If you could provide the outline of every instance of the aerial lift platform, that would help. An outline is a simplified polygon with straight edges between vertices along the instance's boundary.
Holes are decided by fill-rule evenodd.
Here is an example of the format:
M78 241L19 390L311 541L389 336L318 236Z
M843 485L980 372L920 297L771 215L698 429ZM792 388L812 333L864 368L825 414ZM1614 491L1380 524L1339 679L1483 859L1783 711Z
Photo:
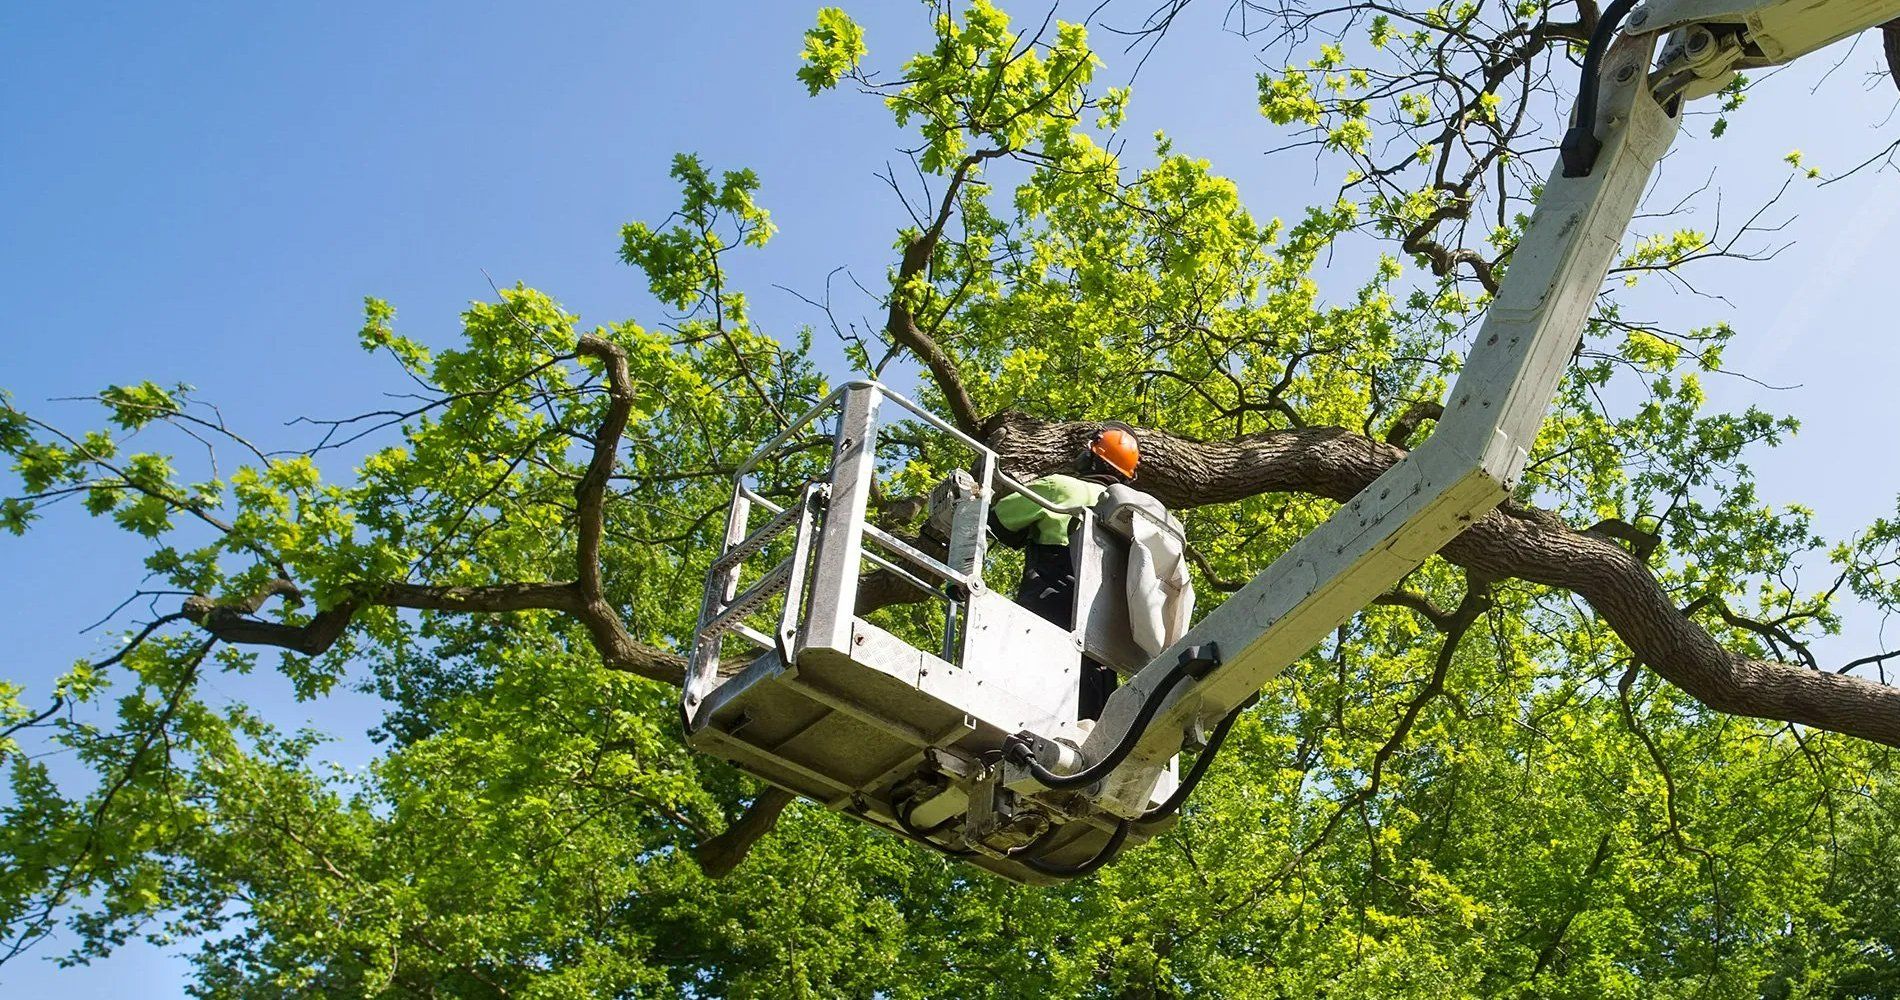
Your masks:
M724 548L711 566L682 705L690 745L728 759L754 776L1017 881L1046 885L1096 870L1124 848L1165 830L1237 713L1283 670L1511 494L1648 181L1679 130L1684 103L1719 92L1741 70L1780 65L1900 16L1900 0L1616 0L1605 7L1583 60L1582 87L1560 158L1431 436L1209 614L1174 646L1151 658L1129 640L1120 570L1127 541L1094 510L1077 510L1077 627L1066 631L1024 610L985 583L988 507L1000 492L1037 496L1001 470L994 452L884 386L850 382L763 446L737 473ZM881 528L868 516L873 488L892 469L877 458L880 411L891 407L968 449L970 464L932 493L933 513L947 539L940 556ZM915 619L899 633L875 624L863 582L898 579L938 604L929 650L918 646ZM1075 721L1081 656L1086 655L1126 675L1092 728ZM776 503L757 488L767 465L795 466L821 428L828 433L829 462L811 470ZM1174 762L1183 748L1202 749L1191 772L1178 777Z
M787 790L939 846L946 820L975 824L986 842L1018 849L1047 834L1037 853L1052 860L1093 858L1116 832L1119 819L1086 808L1052 821L1047 814L1012 810L991 793L972 800L967 792L1000 764L1003 744L1020 732L1078 741L1085 735L1076 720L1082 654L1132 675L1149 661L1127 631L1126 537L1111 530L1094 509L1075 509L1078 624L1072 631L1047 622L985 583L989 507L1000 491L1021 493L1049 510L1057 509L1000 470L994 452L887 387L864 380L845 384L759 449L737 472L724 550L711 567L683 702L691 743ZM936 555L879 527L867 516L873 484L883 470L876 444L886 415L926 425L964 447L971 469L952 476L932 494L933 518L947 540ZM931 649L922 649L870 621L858 595L871 572L934 604ZM789 504L770 501L756 487L764 466L808 448L820 428L831 449L824 473L800 485ZM989 851L963 855L997 873L1028 881L1055 880ZM1166 763L1149 779L1163 798L1174 789ZM722 669L734 647L743 664L728 676Z

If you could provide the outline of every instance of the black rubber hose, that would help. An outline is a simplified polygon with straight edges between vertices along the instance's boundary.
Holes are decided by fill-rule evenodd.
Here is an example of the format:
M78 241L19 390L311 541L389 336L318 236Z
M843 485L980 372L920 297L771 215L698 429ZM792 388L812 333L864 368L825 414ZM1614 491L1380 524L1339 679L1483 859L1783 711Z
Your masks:
M1061 831L1063 824L1058 824L1052 821L1036 839L1025 845L1008 852L1008 856L1012 859L1019 859L1040 856L1047 846L1055 840Z
M1257 702L1259 696L1255 695L1224 717L1218 724L1187 775L1166 801L1133 821L1122 820L1103 850L1093 859L1074 866L1053 865L1037 857L1057 835L1061 827L1053 825L1034 841L1010 855L1011 860L1017 860L1033 870L1046 874L1073 878L1093 872L1114 859L1124 845L1127 836L1132 830L1141 832L1176 812L1190 796L1219 752L1229 732L1243 711Z
M1153 693L1144 701L1135 718L1117 746L1100 760L1070 774L1058 774L1045 768L1036 757L1032 747L1026 742L1014 741L1009 744L1008 752L1014 761L1024 766L1039 783L1052 790L1065 790L1085 787L1099 781L1122 762L1132 750L1166 698L1186 675L1186 663L1177 663L1164 677Z
M1220 750L1229 732L1242 712L1258 700L1258 694L1232 711L1219 722L1186 775L1169 798L1134 821L1137 832L1148 833L1151 827L1177 812L1191 795Z
M1602 60L1622 22L1637 4L1639 0L1614 0L1601 13L1583 59L1580 89L1576 109L1576 118L1562 141L1561 152L1564 177L1584 177L1591 173L1602 145L1595 133Z
M1131 830L1146 833L1147 829L1176 812L1188 799L1217 754L1241 712L1258 700L1256 696L1223 718L1218 724L1187 775L1166 801L1134 821L1122 820L1102 851L1094 858L1075 866L1061 866L1042 861L1038 856L1059 832L1060 827L1053 825L1033 842L1010 855L1011 860L1017 860L1033 870L1046 874L1073 878L1088 874L1107 864L1118 854Z
M1065 878L1077 878L1091 873L1106 865L1118 855L1126 840L1131 828L1131 821L1121 820L1101 851L1091 859L1074 865L1063 865L1051 863L1034 856L1024 856L1019 859L1012 853L1011 860L1020 860L1026 867L1043 874Z

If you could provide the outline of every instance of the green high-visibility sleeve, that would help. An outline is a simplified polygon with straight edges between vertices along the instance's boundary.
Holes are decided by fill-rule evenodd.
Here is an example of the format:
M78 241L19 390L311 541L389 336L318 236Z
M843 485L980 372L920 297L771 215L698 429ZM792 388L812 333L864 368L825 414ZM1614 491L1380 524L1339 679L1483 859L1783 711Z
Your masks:
M1017 532L1034 524L1034 540L1042 544L1066 545L1072 516L1048 511L1027 497L1012 493L996 501L993 513L997 520L1006 528ZM1104 486L1065 475L1054 475L1035 480L1025 485L1033 492L1058 507L1083 508L1092 506L1106 490Z

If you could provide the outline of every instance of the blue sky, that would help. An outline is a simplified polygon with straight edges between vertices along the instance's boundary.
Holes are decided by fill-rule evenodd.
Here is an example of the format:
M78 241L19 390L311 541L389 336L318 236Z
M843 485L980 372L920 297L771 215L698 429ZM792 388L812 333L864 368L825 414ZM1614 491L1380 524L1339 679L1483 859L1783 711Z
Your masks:
M823 318L774 283L817 296L837 266L878 287L904 210L876 176L903 140L879 102L844 92L809 100L792 75L815 4L751 3L161 5L11 4L0 7L0 297L11 304L0 328L0 384L25 405L76 425L91 418L81 407L45 401L136 379L189 382L265 443L287 447L308 439L282 422L296 415L339 416L374 407L396 381L354 344L365 294L390 299L405 333L447 343L464 303L518 280L547 290L591 322L659 319L636 273L615 259L621 223L664 218L677 199L665 170L675 151L698 151L713 168L754 167L781 234L735 267L761 321L782 335ZM1823 526L1839 532L1892 509L1900 478L1886 433L1900 344L1892 335L1890 237L1900 216L1900 183L1871 172L1823 190L1802 183L1784 204L1795 246L1772 264L1715 264L1697 282L1726 301L1649 291L1641 301L1652 316L1688 325L1729 318L1743 330L1730 362L1769 382L1804 387L1766 400L1807 421L1797 444L1759 461L1769 499L1816 506ZM1226 4L1199 6L1139 77L1129 135L1160 128L1237 180L1258 214L1289 214L1330 193L1335 174L1260 155L1277 137L1253 107L1254 52L1239 39L1206 31ZM1817 91L1824 64L1800 68L1759 88L1726 140L1684 139L1664 186L1696 185L1714 166L1730 212L1761 199L1781 181L1789 148L1828 170L1844 167L1894 138L1892 89L1863 85L1877 53L1866 43ZM81 632L137 583L137 550L84 519L57 513L27 539L0 538L0 599L13 656L0 671L42 697L50 678L106 641ZM36 957L0 969L0 991L82 997L179 995L187 967L167 950L136 944L91 968L61 972ZM360 765L375 705L351 693L299 705L265 679L218 678L219 691L264 702L289 726L306 721L338 734L337 759ZM874 63L890 67L923 38L922 7L889 0L846 5L867 25ZM1732 380L1715 387L1728 404L1762 398L1758 387ZM1131 68L1111 55L1109 83ZM1863 649L1872 627L1861 623L1851 638Z

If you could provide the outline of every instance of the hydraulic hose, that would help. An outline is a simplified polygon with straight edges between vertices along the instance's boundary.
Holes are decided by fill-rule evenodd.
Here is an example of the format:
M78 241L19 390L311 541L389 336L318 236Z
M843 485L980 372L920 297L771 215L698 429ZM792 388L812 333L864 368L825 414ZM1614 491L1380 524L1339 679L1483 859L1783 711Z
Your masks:
M1167 697L1187 674L1189 664L1185 660L1174 665L1142 704L1130 726L1116 746L1100 760L1070 774L1057 774L1041 764L1029 743L1012 739L1007 748L1010 759L1026 768L1037 782L1052 790L1066 790L1085 787L1098 781L1119 766L1132 750Z
M1059 836L1064 824L1059 824L1052 821L1036 839L1025 845L1009 852L1009 858L1018 859L1033 857L1039 857L1050 844Z
M1088 860L1072 865L1062 865L1045 861L1033 855L1011 855L1011 860L1020 860L1026 867L1043 874L1065 878L1075 878L1092 873L1110 862L1118 855L1126 840L1132 824L1127 820L1121 820L1101 850ZM1048 838L1046 834L1038 843Z
M1572 178L1589 176L1603 145L1595 134L1602 64L1603 59L1623 21L1637 4L1639 0L1614 0L1601 13L1582 61L1581 82L1576 108L1576 117L1562 141L1561 152L1564 176Z
M1070 774L1057 774L1041 764L1027 740L1011 740L1004 751L1009 759L1024 767L1041 784L1056 791L1093 785L1121 764L1135 747L1166 699L1185 678L1200 676L1219 661L1218 646L1192 647L1172 666L1141 705L1125 734L1105 757ZM1257 700L1257 695L1222 718L1183 784L1161 805L1136 820L1121 819L1100 851L1088 860L1070 866L1048 862L1040 856L1058 834L1059 827L1052 826L1033 842L1008 856L1040 874L1072 879L1092 873L1118 857L1136 823L1159 821L1180 808L1211 762L1239 713Z
M1132 823L1138 832L1149 833L1155 825L1177 812L1191 795L1220 750L1230 730L1242 712L1258 700L1258 694L1222 718L1213 731L1188 772L1171 795L1161 804L1146 812Z
M1053 825L1035 841L1009 856L1033 870L1054 876L1073 878L1091 873L1113 860L1120 852L1130 832L1150 833L1153 826L1177 812L1191 795L1222 747L1229 732L1242 712L1259 700L1257 695L1222 717L1189 772L1169 798L1137 819L1121 821L1109 840L1095 857L1076 865L1057 865L1042 860L1039 855L1058 833L1061 828Z
M1075 878L1094 872L1117 857L1131 831L1147 833L1151 827L1178 811L1192 793L1219 752L1229 732L1241 713L1259 700L1257 694L1221 719L1186 776L1169 798L1137 819L1120 821L1106 844L1093 858L1075 865L1058 865L1043 860L1039 855L1058 834L1060 827L1053 825L1035 841L1009 856L1033 870L1051 876ZM1158 705L1161 698L1151 697L1130 733L1138 735L1152 717L1151 705ZM1132 734L1103 762L1110 764L1107 770L1118 764L1135 740ZM1163 681L1169 690L1178 681L1178 676ZM1038 780L1047 783L1039 774Z

